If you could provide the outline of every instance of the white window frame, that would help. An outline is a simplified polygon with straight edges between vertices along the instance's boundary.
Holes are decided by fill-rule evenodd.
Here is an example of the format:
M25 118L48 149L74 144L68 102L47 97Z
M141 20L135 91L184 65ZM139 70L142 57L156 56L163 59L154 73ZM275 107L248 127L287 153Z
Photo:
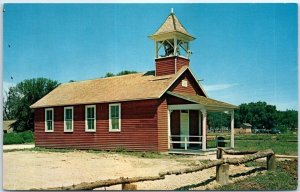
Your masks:
M54 132L54 109L52 108L45 108L45 132ZM51 111L52 113L52 130L48 130L47 123L47 111Z
M109 104L109 132L121 132L121 105L120 103L117 103L113 104ZM111 107L114 106L118 106L119 108L119 129L112 129L111 113Z
M73 132L74 124L74 107L70 106L72 107L64 107L64 132ZM67 109L71 109L72 111L72 117L71 126L71 130L68 130L66 124L66 118L65 120L66 116L66 111Z
M85 132L96 132L96 115L97 117L96 112L96 105L86 105L85 108ZM87 113L87 111L88 107L89 108L94 108L94 116L95 114L94 121L94 129L88 129Z
M184 79L182 81L182 86L184 87L188 87L188 81Z

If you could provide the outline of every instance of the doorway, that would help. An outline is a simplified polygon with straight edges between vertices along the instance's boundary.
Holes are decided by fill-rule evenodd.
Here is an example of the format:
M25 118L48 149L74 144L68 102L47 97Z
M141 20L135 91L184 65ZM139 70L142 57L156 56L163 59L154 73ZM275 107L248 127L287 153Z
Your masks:
M183 142L185 141L185 137L186 138L188 143L189 139L189 110L181 110L180 113L180 141ZM184 143L180 143L181 148L182 147L185 147L185 144ZM189 144L187 144L187 147L189 147Z

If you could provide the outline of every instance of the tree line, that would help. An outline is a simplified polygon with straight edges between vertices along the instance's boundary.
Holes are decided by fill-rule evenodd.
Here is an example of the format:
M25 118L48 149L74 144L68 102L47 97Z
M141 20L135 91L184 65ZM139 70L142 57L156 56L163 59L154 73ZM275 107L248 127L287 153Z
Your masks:
M234 120L236 125L233 125L237 128L241 127L242 123L250 123L253 129L265 129L269 130L273 128L278 128L281 132L294 131L298 126L298 111L294 110L289 110L283 111L277 110L275 105L270 105L265 102L260 101L256 102L244 103L239 105L239 109L235 110ZM230 115L225 113L218 112L214 113L208 113L208 122L209 128L213 130L217 130L230 127Z

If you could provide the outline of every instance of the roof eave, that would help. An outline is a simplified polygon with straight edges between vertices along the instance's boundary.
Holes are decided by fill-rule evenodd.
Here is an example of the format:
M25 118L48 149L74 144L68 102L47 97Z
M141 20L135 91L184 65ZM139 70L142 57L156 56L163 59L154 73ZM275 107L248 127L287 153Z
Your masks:
M35 109L39 108L56 107L66 106L83 105L97 104L104 103L115 103L119 102L134 101L145 100L158 99L161 97L148 97L144 98L137 98L133 99L117 100L101 101L85 102L72 103L70 104L71 103L65 104L61 104L45 105L35 106L31 105L30 108Z
M199 104L205 107L210 108L213 110L221 110L219 109L226 110L232 110L237 109L240 107L233 105L229 104L225 104L225 107L222 103L222 105L215 105L207 104L199 103L199 102L194 100L190 98L187 98L183 96L176 94L170 91L167 91L166 93L173 96L186 100L192 102ZM208 99L210 99L209 97Z
M196 39L196 38L189 34L186 34L176 30L176 31L165 32L163 33L155 34L155 33L147 37L149 38L153 40L154 40L158 41L163 39L167 37L166 36L172 35L177 36L175 35L182 37L184 39L189 40L187 41L192 41Z

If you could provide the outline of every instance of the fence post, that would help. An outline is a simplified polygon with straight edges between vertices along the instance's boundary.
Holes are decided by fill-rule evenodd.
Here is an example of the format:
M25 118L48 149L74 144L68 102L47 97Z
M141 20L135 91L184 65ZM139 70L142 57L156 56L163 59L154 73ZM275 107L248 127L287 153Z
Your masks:
M276 169L276 158L274 153L273 155L267 156L267 170L270 171L275 171Z
M218 148L217 151L216 155L218 156L216 158L218 159L222 159L223 157L223 155L222 151L224 151L220 148Z
M187 137L185 135L185 140L184 138L185 144L185 150L187 150Z
M122 190L137 190L137 186L138 185L134 184L123 183L122 186Z
M224 185L228 184L229 182L229 164L225 163L227 164L223 164L216 167L217 168L216 173L216 180L219 184Z

